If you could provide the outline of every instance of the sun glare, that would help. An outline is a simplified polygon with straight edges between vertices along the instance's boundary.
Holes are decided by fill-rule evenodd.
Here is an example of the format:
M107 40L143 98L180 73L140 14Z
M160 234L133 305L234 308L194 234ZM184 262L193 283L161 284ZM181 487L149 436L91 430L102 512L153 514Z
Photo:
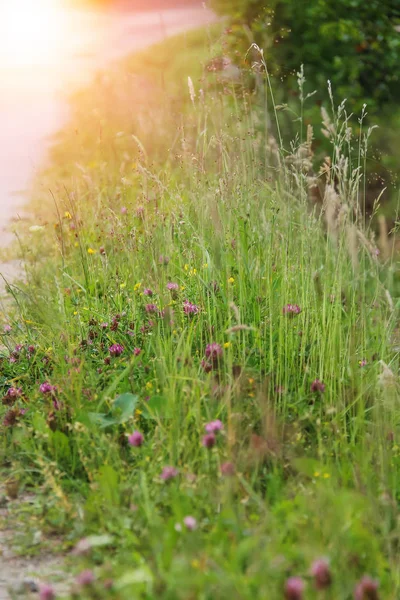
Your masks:
M0 66L4 67L27 66L45 64L49 62L54 62L57 58L57 53L60 47L63 31L63 13L61 4L62 0L0 0Z

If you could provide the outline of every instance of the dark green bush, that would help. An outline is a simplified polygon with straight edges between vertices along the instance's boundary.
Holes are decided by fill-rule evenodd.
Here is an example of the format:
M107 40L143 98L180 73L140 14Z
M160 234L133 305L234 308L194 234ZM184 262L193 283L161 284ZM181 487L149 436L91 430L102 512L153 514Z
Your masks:
M358 109L366 101L370 113L390 102L397 101L400 96L400 33L396 28L400 23L400 0L268 0L212 0L214 8L219 12L231 15L235 25L246 24L252 32L249 37L247 28L235 27L238 44L242 38L242 45L238 48L241 53L253 35L254 41L266 49L272 66L282 76L294 74L301 64L305 65L307 78L313 86L321 90L326 88L326 81L330 78L336 96L341 99L347 97L353 108Z

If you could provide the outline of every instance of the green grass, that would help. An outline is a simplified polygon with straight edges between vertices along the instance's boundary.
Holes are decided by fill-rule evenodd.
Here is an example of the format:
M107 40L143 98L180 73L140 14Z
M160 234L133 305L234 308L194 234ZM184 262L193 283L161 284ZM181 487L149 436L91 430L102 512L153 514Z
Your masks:
M398 284L394 261L377 259L374 238L358 211L363 202L354 183L360 159L356 142L346 142L341 113L332 116L331 184L339 191L321 207L311 205L307 193L306 145L295 144L290 154L277 147L269 121L254 94L204 67L222 49L217 29L176 38L122 63L117 72L101 74L91 88L75 97L71 124L58 136L48 170L39 178L32 203L34 218L19 231L19 251L26 264L26 282L10 287L14 308L8 314L0 376L4 395L10 386L22 389L20 398L3 400L2 419L11 409L16 423L2 427L1 457L6 474L40 495L31 512L32 523L43 531L46 545L57 534L67 550L88 535L93 547L84 556L69 556L71 570L93 569L97 581L76 593L79 598L264 598L281 599L288 576L302 576L307 583L305 598L350 599L357 581L366 573L379 580L382 598L398 599L400 588L398 560L400 479L397 304ZM317 591L310 575L310 564L319 557L328 557L334 581L329 589ZM205 424L219 418L224 426L211 450L202 446ZM202 365L209 343L219 343L223 355L205 370ZM137 429L145 436L142 447L130 447L126 437ZM168 483L159 476L167 464L179 472ZM199 307L197 314L184 314L185 299ZM196 518L197 528L190 532L183 522L188 515ZM300 306L300 314L283 314L288 303ZM40 393L43 381L57 387L53 394ZM120 357L109 356L112 344L124 346ZM197 97L190 101L187 77L192 79ZM316 378L324 383L324 392L310 390ZM234 473L224 476L220 466L229 461ZM177 282L179 289L171 294L166 283ZM147 313L147 304L156 304L157 313ZM346 152L350 162L344 165L340 155ZM111 578L112 589L103 586Z

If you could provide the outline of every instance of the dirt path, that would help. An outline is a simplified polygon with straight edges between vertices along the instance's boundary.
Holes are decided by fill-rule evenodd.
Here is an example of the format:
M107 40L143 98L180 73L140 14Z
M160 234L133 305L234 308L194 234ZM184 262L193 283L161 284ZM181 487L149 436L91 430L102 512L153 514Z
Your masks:
M34 500L34 496L30 494L24 494L14 502L6 499L5 490L0 485L0 600L9 600L15 597L28 598L37 598L35 591L39 583L50 579L55 584L55 588L60 595L69 593L65 572L63 570L63 557L48 553L30 557L20 557L13 549L17 535L22 535L26 529L29 523L23 523L21 518L17 525L13 522L15 505L18 504L19 508L25 508L25 519L29 513L29 506Z
M13 237L7 230L11 219L16 218L24 203L26 190L36 171L44 162L50 137L68 120L68 104L65 97L75 88L89 82L96 70L129 53L144 48L169 36L212 22L215 16L204 8L187 8L147 13L113 13L75 12L62 16L65 39L57 51L52 52L50 46L44 58L31 53L16 64L5 59L0 49L0 247L8 244ZM57 590L61 595L65 589L65 578L62 571L63 558L52 555L40 555L33 558L21 558L12 551L12 543L15 532L9 512L9 506L0 504L0 600L8 600L15 597L38 597L23 587L23 581L59 580ZM15 271L15 264L2 264L0 271L10 278Z

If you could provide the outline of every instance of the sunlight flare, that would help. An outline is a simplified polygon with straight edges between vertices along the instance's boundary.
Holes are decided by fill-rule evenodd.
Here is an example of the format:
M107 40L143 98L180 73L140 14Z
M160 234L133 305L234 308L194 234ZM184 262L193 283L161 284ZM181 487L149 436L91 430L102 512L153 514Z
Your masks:
M40 64L55 60L62 41L63 33L63 13L61 4L62 0L12 0L12 2L5 2L0 4L0 66L5 67L28 66Z

